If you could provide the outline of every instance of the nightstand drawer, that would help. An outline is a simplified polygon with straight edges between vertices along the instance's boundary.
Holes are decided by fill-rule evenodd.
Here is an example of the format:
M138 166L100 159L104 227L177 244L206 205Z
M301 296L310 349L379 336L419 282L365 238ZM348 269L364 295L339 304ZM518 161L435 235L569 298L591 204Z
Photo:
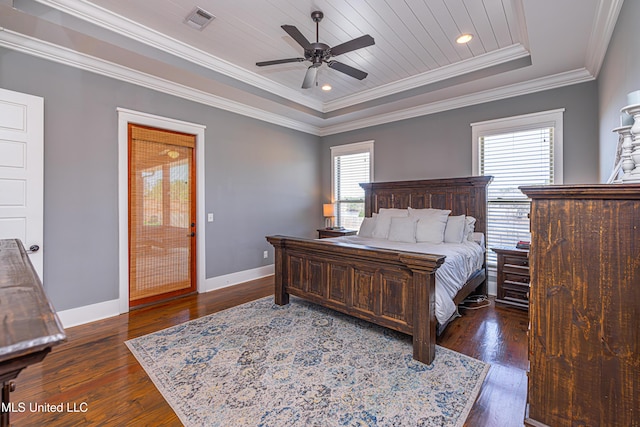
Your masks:
M505 282L503 285L503 295L501 299L505 301L518 302L516 303L528 304L529 296L529 286L513 286Z
M504 255L504 264L505 270L507 267L524 268L529 269L529 261L528 257L524 256L516 256Z
M504 281L502 285L504 289L509 289L517 292L528 293L530 287L529 283L518 282Z
M529 276L528 271L524 274L516 274L505 271L504 272L504 282L510 282L524 284L528 285L530 281L530 277Z
M524 266L516 266L508 264L504 264L506 265L503 265L502 270L505 274L507 273L519 275L528 276L529 274L529 268Z

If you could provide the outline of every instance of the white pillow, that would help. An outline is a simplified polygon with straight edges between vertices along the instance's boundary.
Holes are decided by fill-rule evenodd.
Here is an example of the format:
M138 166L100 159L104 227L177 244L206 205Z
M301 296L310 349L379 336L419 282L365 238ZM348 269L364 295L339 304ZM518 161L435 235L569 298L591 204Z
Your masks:
M471 216L466 216L465 229L464 234L469 241L474 241L473 236L475 229L476 218L475 218Z
M396 217L407 217L409 212L405 209L385 208L380 208L376 220L374 229L372 234L372 238L387 239L388 237L391 224L391 218Z
M471 233L471 240L475 242L480 245L484 250L485 246L485 237L484 233L478 232L475 232Z
M461 243L464 237L465 237L464 232L465 231L466 219L465 215L461 215L457 216L448 216L447 222L444 234L444 243Z
M421 218L426 216L430 216L435 214L447 216L451 213L451 210L447 210L431 208L416 209L409 207L408 210L409 216L413 216Z
M358 236L365 237L372 237L373 235L373 231L375 227L376 219L372 217L365 217L362 222L360 228L358 232Z
M378 215L385 216L385 215L389 215L397 217L403 217L408 216L408 209L390 208L380 208L378 212Z
M405 217L391 217L390 230L389 228L388 240L393 241L411 243L416 243L416 222L415 218Z
M442 243L444 239L445 227L446 227L448 215L439 215L436 214L425 216L419 219L416 229L416 238L417 242L425 242L437 244Z

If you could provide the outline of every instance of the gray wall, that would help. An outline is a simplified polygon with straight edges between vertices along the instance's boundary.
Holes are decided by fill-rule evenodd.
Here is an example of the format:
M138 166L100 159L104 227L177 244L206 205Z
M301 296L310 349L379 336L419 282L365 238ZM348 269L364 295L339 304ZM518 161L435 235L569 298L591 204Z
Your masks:
M626 0L623 5L598 78L600 108L599 112L600 128L600 181L605 183L613 170L617 140L617 134L612 133L612 129L620 126L620 109L627 105L627 94L640 89L640 52L638 30L638 23L640 19L640 1L634 0Z
M206 224L206 277L213 277L254 268L272 263L274 259L263 260L261 253L269 248L264 235L279 233L311 237L321 223L320 204L330 198L330 146L375 139L375 181L463 176L471 174L471 123L479 121L565 107L565 183L597 183L599 163L597 85L593 82L464 108L320 138L284 128L12 51L0 48L0 87L45 97L45 191L44 284L57 310L64 310L118 298L117 133L117 107L125 108L206 125L205 174L206 211L215 213L216 222Z
M330 146L374 139L374 181L389 181L467 176L472 175L472 156L471 123L561 108L565 108L564 117L564 183L598 183L598 101L597 86L595 81L561 88L482 104L329 136L322 138L322 197L329 201L331 188L330 165Z
M254 268L273 263L272 252L268 260L263 259L263 250L271 249L263 236L276 233L310 236L321 223L319 189L319 138L256 120L12 51L0 48L0 87L43 97L45 101L44 206L44 285L56 309L64 310L118 298L117 111L119 107L206 125L205 172L206 212L215 212L215 222L206 224L206 277L213 277Z

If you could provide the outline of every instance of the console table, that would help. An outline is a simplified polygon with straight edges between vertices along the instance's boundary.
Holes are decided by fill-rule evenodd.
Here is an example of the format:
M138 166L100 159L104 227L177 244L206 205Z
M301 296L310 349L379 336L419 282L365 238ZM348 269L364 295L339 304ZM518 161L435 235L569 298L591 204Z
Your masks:
M54 346L66 340L66 336L60 322L45 293L40 280L37 275L20 240L16 239L1 239L0 244L0 319L2 323L2 333L0 333L0 368L1 398L0 427L8 427L10 412L9 395L14 387L13 381L22 370L29 365L42 361Z

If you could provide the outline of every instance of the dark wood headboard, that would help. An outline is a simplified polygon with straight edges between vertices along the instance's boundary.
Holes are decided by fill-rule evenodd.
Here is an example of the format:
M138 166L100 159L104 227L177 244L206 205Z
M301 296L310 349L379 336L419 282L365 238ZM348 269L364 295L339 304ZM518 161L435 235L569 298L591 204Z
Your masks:
M451 210L451 215L468 215L476 218L475 231L487 233L487 187L493 178L492 176L474 176L471 177L424 180L364 183L359 185L365 190L365 216L370 217L381 208L397 208L404 209L411 207L416 209L427 208L446 209Z

